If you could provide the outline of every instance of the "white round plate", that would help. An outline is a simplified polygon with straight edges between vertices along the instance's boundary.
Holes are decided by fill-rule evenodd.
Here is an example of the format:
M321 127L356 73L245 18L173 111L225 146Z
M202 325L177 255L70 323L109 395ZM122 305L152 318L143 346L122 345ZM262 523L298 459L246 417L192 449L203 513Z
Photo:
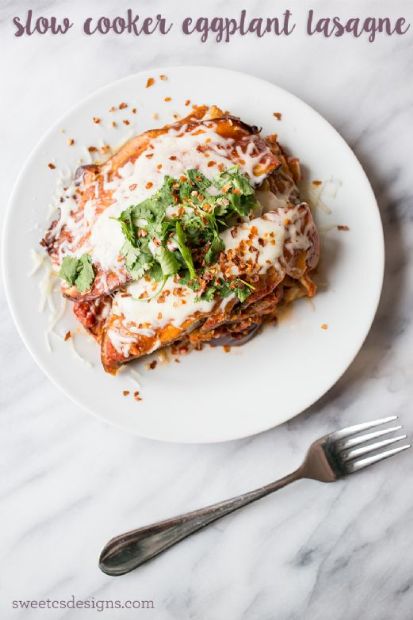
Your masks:
M369 183L356 157L337 132L316 112L296 97L268 82L240 73L214 68L188 66L145 71L109 85L82 102L57 123L38 144L20 174L10 201L4 232L4 275L9 304L20 334L39 366L74 401L103 420L144 437L177 442L217 442L253 435L288 420L315 402L336 382L352 361L366 337L376 311L382 284L384 257L382 228L376 201ZM87 145L119 144L132 134L172 121L174 112L183 115L189 111L187 102L216 104L249 123L262 126L264 135L276 132L282 144L302 161L306 179L305 191L315 202L315 216L322 235L322 257L319 276L319 292L312 302L301 299L277 326L268 327L247 345L226 353L221 349L207 348L150 371L141 360L133 365L141 377L141 389L128 369L114 378L104 373L99 361L98 347L85 335L75 331L75 347L93 365L88 365L77 358L69 343L53 333L49 335L52 352L48 348L45 335L49 318L47 312L38 312L40 272L29 278L32 249L37 247L48 221L48 206L55 190L58 168L75 168ZM55 329L61 336L68 330L76 330L76 324L69 310ZM129 108L113 113L108 108L125 101ZM132 393L139 388L144 400L136 402ZM147 77L155 77L155 85L146 89ZM313 179L323 181L321 189L310 183ZM47 168L50 161L56 162L57 170ZM77 141L72 147L67 144L68 136ZM349 226L349 231L337 230L337 225ZM282 120L274 118L274 112L282 112ZM98 125L92 122L94 115L102 119ZM131 390L130 396L123 396L122 390ZM112 127L111 120L117 120L117 128ZM138 113L130 113L135 105ZM121 122L127 118L131 125Z

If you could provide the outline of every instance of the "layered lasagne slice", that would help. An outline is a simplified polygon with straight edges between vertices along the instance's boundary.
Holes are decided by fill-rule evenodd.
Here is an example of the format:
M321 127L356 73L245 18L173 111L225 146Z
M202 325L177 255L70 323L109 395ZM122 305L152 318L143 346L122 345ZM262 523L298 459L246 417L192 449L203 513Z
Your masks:
M56 270L63 268L63 273L67 278L62 285L63 294L71 300L92 300L118 289L132 279L125 265L125 257L122 251L124 240L117 218L128 207L142 202L160 189L166 176L178 178L189 169L199 169L208 179L236 164L243 174L247 175L254 187L258 187L272 172L283 168L282 160L273 144L268 143L260 136L257 128L246 124L215 107L199 106L189 116L171 125L148 131L130 140L114 155L103 164L84 166L78 169L73 187L67 189L57 218L53 221L42 242L47 251ZM80 271L85 277L78 278Z
M254 335L263 323L276 317L280 308L298 297L315 295L311 273L317 265L319 254L318 234L308 205L301 201L297 185L299 174L299 161L285 155L275 136L263 138L258 130L214 106L200 106L179 122L136 136L104 163L81 167L76 174L73 187L67 188L58 217L53 221L42 242L62 280L62 294L72 301L75 316L100 344L104 369L113 374L125 363L172 344L182 348L198 348L205 342L212 344L241 344Z
M147 276L132 284L114 296L111 311L104 324L101 341L103 365L108 372L115 373L122 364L176 342L189 342L195 346L201 342L236 343L258 328L264 320L273 315L285 295L289 300L304 295L313 296L315 288L308 274L318 263L318 235L309 208L305 203L294 206L279 207L260 216L226 230L221 236L224 246L216 264L206 269L200 277L195 290L177 275L168 279L161 291L157 282Z

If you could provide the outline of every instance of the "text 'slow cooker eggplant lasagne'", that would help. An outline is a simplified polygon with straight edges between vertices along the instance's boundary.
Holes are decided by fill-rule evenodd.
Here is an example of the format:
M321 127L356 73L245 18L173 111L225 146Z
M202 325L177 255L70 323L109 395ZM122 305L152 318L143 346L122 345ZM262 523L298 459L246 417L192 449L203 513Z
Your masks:
M281 307L302 296L313 297L316 288L310 276L319 259L319 238L309 207L300 197L296 184L299 176L298 160L286 157L274 136L263 138L257 128L248 125L215 107L200 106L179 122L135 136L104 164L83 166L77 171L73 195L63 201L57 218L52 222L42 242L62 280L62 294L73 303L73 310L77 318L99 343L104 369L113 375L125 363L170 345L186 350L201 348L203 343L218 345L241 345L254 335L262 324L275 319Z

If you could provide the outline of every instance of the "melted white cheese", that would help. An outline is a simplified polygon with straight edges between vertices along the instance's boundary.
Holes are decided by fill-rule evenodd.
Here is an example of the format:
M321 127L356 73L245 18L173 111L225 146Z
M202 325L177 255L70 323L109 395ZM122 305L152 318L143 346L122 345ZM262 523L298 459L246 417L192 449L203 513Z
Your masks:
M285 236L285 228L282 222L282 218L278 217L276 213L269 213L262 217L254 219L247 223L244 223L234 229L229 229L223 232L221 236L224 242L226 251L233 250L237 253L237 250L244 241L242 252L243 262L252 261L258 268L255 273L262 273L267 271L270 266L276 264L278 258L282 256ZM239 271L235 264L231 271L235 274Z
M79 238L86 230L91 230L90 238L78 249L78 255L88 252L92 257L93 262L99 263L104 270L118 269L120 261L119 253L124 241L120 225L116 220L123 210L148 198L162 186L165 175L178 178L189 168L199 169L207 178L213 179L219 172L218 166L222 166L226 169L237 163L250 180L253 185L259 185L267 174L256 174L258 164L270 154L269 150L258 152L253 140L247 144L245 152L238 146L236 150L237 155L234 159L234 140L222 137L211 128L205 127L197 128L190 133L183 130L172 129L152 140L149 147L133 163L129 161L119 170L112 180L104 182L104 190L110 192L114 202L101 213L96 214L96 209L99 205L99 196L85 204L84 218L78 226L69 218L64 218L75 239Z
M127 297L118 292L113 299L113 314L124 317L122 324L130 332L137 335L154 336L157 330L169 324L179 327L190 317L197 312L204 314L209 313L215 303L196 299L197 293L187 286L177 283L171 278L167 282L159 295L157 291L161 285L149 279L142 278L141 280L134 282L127 287ZM116 349L117 348L111 334L108 333Z
M286 208L291 202L291 194L294 189L294 186L291 186L290 190L283 194L275 195L272 191L268 190L256 190L256 197L258 201L262 207L262 213L273 211L279 208Z
M114 329L107 332L114 348L126 358L129 353L130 345L138 339L139 335L151 337L156 336L157 330L169 324L179 327L183 325L187 319L195 317L197 313L204 315L211 312L215 303L196 299L198 294L188 287L175 282L171 277L158 296L159 284L149 279L142 279L127 286L126 294L119 292L113 297L113 314L120 317L121 326L129 335L123 335ZM230 251L242 253L243 261L250 259L255 263L254 273L264 273L272 266L277 266L278 259L282 256L288 230L285 225L286 211L278 213L269 213L222 233L226 253ZM291 215L288 221L293 222L297 209L293 208L287 211ZM221 305L223 310L234 295L222 300ZM290 223L296 238L300 238L294 224ZM156 340L153 349L157 348ZM236 276L236 266L233 271Z

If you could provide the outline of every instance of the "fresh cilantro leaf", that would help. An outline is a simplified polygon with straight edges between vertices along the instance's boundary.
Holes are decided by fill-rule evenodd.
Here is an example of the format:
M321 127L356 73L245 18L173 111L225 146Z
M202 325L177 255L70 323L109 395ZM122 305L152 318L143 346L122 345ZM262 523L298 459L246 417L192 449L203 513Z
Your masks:
M162 281L164 277L163 274L162 269L160 264L156 262L154 262L154 263L148 272L150 276L154 281L158 282Z
M134 247L130 241L126 240L121 248L120 253L125 259L125 264L128 270L131 270L139 255L140 251L138 248Z
M134 279L139 279L146 270L155 280L160 281L169 275L177 275L194 290L200 290L204 269L216 262L221 251L225 249L220 233L239 222L241 217L248 216L256 205L255 191L247 177L236 166L221 173L212 181L197 169L188 169L183 178L175 179L166 175L161 188L146 200L125 210L118 218L125 238L125 243L122 249L126 267ZM245 300L249 293L247 283L226 281L221 277L218 282L210 282L200 297L212 300L217 295L223 297L235 293L240 300ZM167 215L168 206L178 206L177 214Z
M199 298L199 300L204 300L209 302L213 301L217 292L217 289L213 286L209 286Z
M220 252L225 249L225 245L221 237L217 233L213 239L208 250L205 255L205 261L207 265L209 265L215 262Z
M75 286L80 293L90 289L93 283L95 276L91 258L88 254L83 254L80 258L72 257L64 257L59 273L59 276L67 282L71 286Z
M78 274L78 259L74 257L65 256L67 257L64 257L58 274L60 278L64 279L70 286L74 285L76 278Z
M242 303L248 298L251 293L251 291L246 287L237 287L234 291L239 301Z
M187 267L191 278L196 278L196 272L194 266L192 255L190 250L186 244L185 236L180 222L178 220L176 223L176 236L178 248Z
M87 254L83 254L79 260L78 267L78 275L75 282L75 285L79 292L84 292L90 289L94 281L95 275L92 263L91 257Z
M179 264L177 259L174 253L163 246L160 246L156 253L156 258L161 268L162 272L164 276L168 276L173 275L177 273L179 269Z
M129 207L129 208L122 212L119 218L118 218L124 235L127 240L132 244L134 244L136 240L136 233L133 218L133 207Z
M186 171L186 175L193 186L198 190L202 192L204 191L212 185L212 183L203 173L196 169L190 169Z
M150 269L154 261L153 257L149 252L145 252L143 248L135 248L127 239L121 249L121 253L125 258L125 265L130 274L136 279L140 278L148 269Z

